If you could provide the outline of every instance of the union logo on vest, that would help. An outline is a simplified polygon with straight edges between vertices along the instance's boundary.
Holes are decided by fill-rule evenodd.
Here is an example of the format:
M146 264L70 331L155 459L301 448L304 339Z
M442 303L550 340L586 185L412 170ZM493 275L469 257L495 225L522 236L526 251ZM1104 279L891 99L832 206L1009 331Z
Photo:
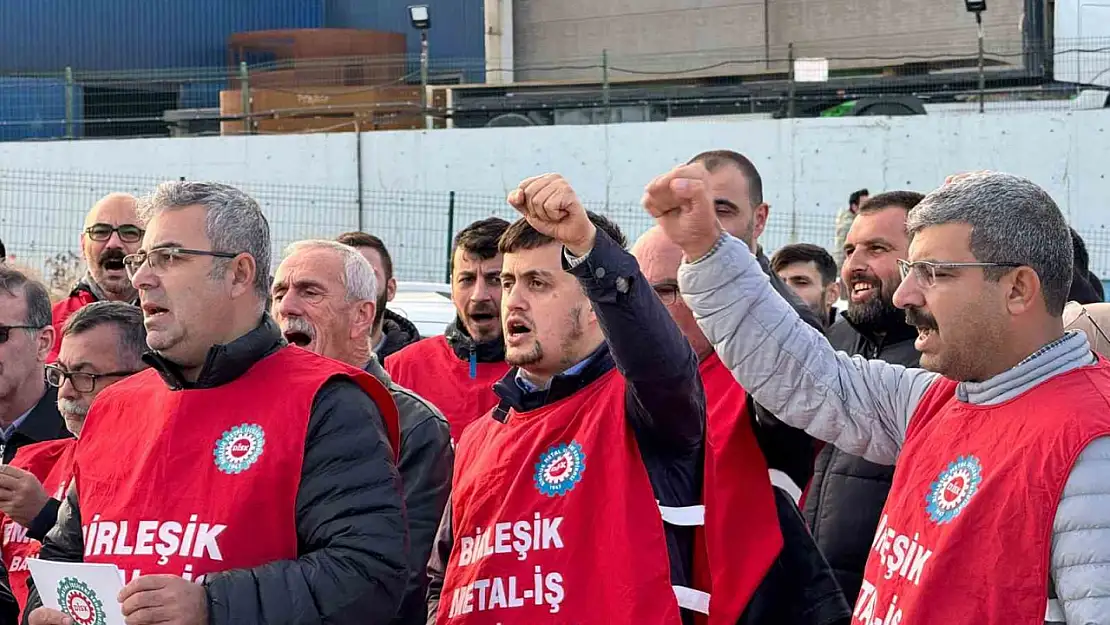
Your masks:
M57 589L60 607L67 614L79 625L103 625L107 622L102 603L95 593L88 585L73 577L66 577L59 581Z
M263 453L265 438L262 428L254 424L242 424L224 432L217 442L214 451L214 460L218 469L225 474L234 475L245 471L257 461Z
M950 523L961 513L977 490L982 480L980 461L974 456L969 455L959 457L949 465L932 484L927 495L927 511L932 521L938 524Z
M539 492L549 497L562 496L569 492L581 481L585 466L585 455L580 444L572 440L569 444L560 444L552 446L542 454L539 461L536 465L535 483Z

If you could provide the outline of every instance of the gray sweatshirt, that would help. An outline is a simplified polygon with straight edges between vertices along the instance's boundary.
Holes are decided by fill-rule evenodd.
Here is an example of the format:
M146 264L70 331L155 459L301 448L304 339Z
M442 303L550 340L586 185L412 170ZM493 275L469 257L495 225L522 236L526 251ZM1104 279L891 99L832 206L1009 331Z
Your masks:
M939 375L922 369L913 369L834 351L825 337L803 322L774 290L744 242L727 236L721 246L707 257L679 269L679 287L699 324L728 368L754 399L783 421L850 453L880 464L894 465L903 444L907 425L925 391ZM1069 625L1110 624L1110 437L1096 439L1080 454L1067 481L1054 521L1049 578L1046 582L1046 622L1065 622ZM1014 368L983 382L958 384L957 395L962 402L985 405L1001 403L1057 375L1095 362L1085 335L1075 330L1038 351Z

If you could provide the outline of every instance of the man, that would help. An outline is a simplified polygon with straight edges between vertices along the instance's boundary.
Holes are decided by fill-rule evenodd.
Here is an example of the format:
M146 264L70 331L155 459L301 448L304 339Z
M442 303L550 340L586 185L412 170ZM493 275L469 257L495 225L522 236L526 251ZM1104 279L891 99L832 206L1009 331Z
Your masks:
M850 616L850 610L832 574L787 492L796 488L788 476L771 467L772 480L768 481L768 467L754 432L750 400L714 352L678 292L677 277L683 250L669 240L661 229L654 226L637 241L632 250L645 277L691 345L699 361L699 373L706 392L707 425L704 487L706 550L716 553L743 553L750 575L738 575L730 571L710 570L710 580L700 579L699 587L724 587L730 591L713 598L711 616L725 618L732 625L743 612L742 623L833 623ZM738 534L733 531L738 524L744 525L744 532ZM732 532L728 545L721 538Z
M745 242L754 253L774 289L790 302L800 316L816 329L823 330L825 326L824 316L813 312L774 272L758 241L767 223L770 206L763 200L763 180L752 162L741 154L728 150L715 150L696 155L688 163L701 163L710 173L710 186L716 213L723 228L733 236ZM781 470L791 477L797 487L791 490L797 501L812 475L815 451L814 442L806 433L781 424L770 412L752 401L749 411L757 420L756 434L769 465Z
M746 243L756 256L775 288L782 293L791 293L774 271L758 240L766 226L770 208L763 198L763 181L757 169L747 157L731 150L715 150L695 155L687 164L701 163L709 172L710 188L719 222L728 233ZM814 327L821 330L824 326L823 316L813 312L795 295L786 296L803 318Z
M833 258L824 248L809 243L799 243L785 246L776 251L771 260L772 269L779 278L788 285L795 294L826 322L826 327L835 323L836 310L834 305L840 297L840 291L837 279L837 265Z
M754 259L739 241L722 235L713 213L704 168L676 168L649 184L644 205L683 250L688 263L680 270L679 284L702 329L736 378L782 419L869 461L896 465L894 481L871 550L854 616L863 623L933 624L1065 622L1069 624L1110 623L1110 597L1104 579L1110 563L1110 487L1104 468L1110 457L1110 364L1095 359L1083 333L1064 333L1061 317L1072 276L1071 240L1061 212L1046 192L1027 180L997 172L960 176L927 196L908 214L909 260L899 264L904 276L893 300L917 329L922 370L837 354L819 334L807 328L767 286Z
M446 335L428 338L409 346L385 360L385 367L393 380L428 400L442 411L451 426L452 441L458 441L466 426L492 409L498 403L492 387L508 371L502 334L500 311L502 292L500 281L503 258L497 247L499 239L509 226L507 221L495 217L472 223L457 234L453 243L451 271L451 291L458 318L447 327Z
M74 437L79 437L85 417L94 398L108 386L146 367L140 358L146 347L142 314L138 307L120 302L95 302L78 310L65 323L59 361L46 367L46 382L58 389L58 409ZM10 577L11 585L20 606L26 605L28 571L27 560L38 556L41 540L56 521L59 504L73 475L73 461L77 438L68 438L38 443L21 448L11 464L0 468L0 494L12 493L11 497L0 497L2 538L0 542L4 566Z
M50 323L50 301L45 287L15 268L5 265L0 267L0 436L3 464L9 463L19 448L34 443L70 436L58 411L56 391L46 385L43 376L43 365L54 341L54 331Z
M427 564L438 524L450 494L453 457L448 423L437 409L414 393L393 383L371 350L370 332L377 319L375 300L380 300L375 273L369 263L354 249L338 242L311 240L292 244L276 273L272 293L274 318L289 340L307 340L303 347L319 354L365 370L388 388L398 408L401 433L399 469L402 478L409 536L409 577L401 610L392 622L397 625L422 624L426 616Z
M848 234L844 246L845 259L841 269L842 279L848 288L848 307L841 319L825 333L833 348L847 353L909 367L918 367L919 355L914 346L917 331L906 323L905 313L894 306L893 296L901 281L897 261L907 259L909 240L906 227L907 213L924 198L921 194L909 191L895 191L874 196L861 206ZM852 599L858 596L874 530L878 525L894 473L893 467L874 463L826 444L819 453L803 511L815 539L835 571L842 590Z
M370 338L374 353L380 361L421 338L415 325L404 317L388 309L387 304L396 296L397 282L393 275L393 263L390 253L381 239L373 235L360 232L349 232L339 236L336 241L356 249L368 260L373 269L379 293L376 300L376 315Z
M103 300L136 303L137 293L126 273L123 263L124 256L135 252L140 246L144 231L137 212L137 198L123 193L113 193L104 197L95 204L86 216L84 229L80 237L80 245L82 256L88 269L86 276L79 281L67 298L55 304L52 312L55 341L47 362L53 362L57 357L61 339L61 330L68 316L86 304Z
M525 180L507 199L524 216L504 233L498 249L504 254L502 314L507 360L514 368L495 386L502 404L468 428L458 443L453 491L429 569L433 578L429 594L429 624L496 623L515 625L543 622L628 624L680 623L674 586L690 587L693 552L693 528L659 523L660 506L690 506L698 500L705 406L694 354L627 252L619 229L604 217L588 215L565 180L554 173Z
M855 191L850 195L849 200L848 207L837 214L835 225L835 235L834 252L836 255L836 261L838 266L842 265L844 260L843 249L844 242L859 209L869 198L870 192L865 188Z
M286 347L278 328L265 313L270 230L257 202L236 188L214 183L171 182L160 185L146 205L144 246L125 263L139 293L150 353L143 357L152 367L102 391L89 411L75 459L75 480L39 553L43 560L116 564L127 582L114 605L130 625L264 623L387 623L397 612L406 578L405 531L399 481L393 459L397 438L396 409L387 391L368 374L304 350ZM61 625L64 614L42 607L33 585L28 603L30 625Z

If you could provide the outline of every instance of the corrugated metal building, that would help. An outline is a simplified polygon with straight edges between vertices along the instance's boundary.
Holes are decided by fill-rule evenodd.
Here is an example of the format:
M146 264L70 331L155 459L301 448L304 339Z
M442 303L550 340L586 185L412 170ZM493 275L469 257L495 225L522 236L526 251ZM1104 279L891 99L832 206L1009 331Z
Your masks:
M410 26L406 1L391 0L113 0L105 3L82 0L1 0L0 5L0 140L66 136L66 126L78 136L129 134L166 134L160 117L166 109L215 107L225 82L222 70L227 64L227 38L234 33L264 30L312 28L354 28L405 33L410 52L419 52L419 33ZM433 67L468 69L468 80L483 79L483 0L413 0L428 5L434 22L428 38ZM105 121L114 117L146 118L127 127ZM79 78L67 90L64 69L71 68ZM90 72L104 73L91 83L83 79ZM180 70L170 77L157 70ZM120 101L131 98L126 111Z

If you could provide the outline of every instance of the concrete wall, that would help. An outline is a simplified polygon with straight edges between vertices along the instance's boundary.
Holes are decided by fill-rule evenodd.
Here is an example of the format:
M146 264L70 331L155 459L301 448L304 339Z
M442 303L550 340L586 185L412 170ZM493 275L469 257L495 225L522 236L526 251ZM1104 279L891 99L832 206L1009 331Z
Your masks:
M827 57L832 68L899 65L947 55L974 59L977 51L975 21L961 2L931 3L900 0L709 0L514 0L515 54L519 80L600 79L600 68L582 68L590 62L599 65L603 50L607 49L612 67L657 72L682 71L728 62L696 74L745 74L786 70L787 46L793 41L796 56ZM1020 52L1024 0L993 0L983 18L988 53ZM1021 56L995 57L1001 63L1021 63ZM612 79L643 77L614 70Z
M1110 183L1104 172L1110 157L1110 115L1102 111L1069 113L1030 113L929 117L813 119L789 121L705 122L363 133L362 200L360 209L355 134L0 144L0 236L11 250L40 264L50 255L75 247L83 213L99 195L116 190L143 192L164 178L214 179L240 184L260 199L273 225L276 249L297 238L334 235L360 226L381 235L394 249L399 275L406 279L441 279L449 234L473 220L495 213L512 216L502 198L524 177L548 171L563 172L591 207L608 211L634 237L650 224L638 204L643 187L651 178L702 150L727 147L749 154L761 170L772 219L764 243L771 249L792 239L832 245L833 218L853 190L932 189L950 173L984 168L1026 175L1051 192L1074 225L1089 237L1094 270L1110 275Z

